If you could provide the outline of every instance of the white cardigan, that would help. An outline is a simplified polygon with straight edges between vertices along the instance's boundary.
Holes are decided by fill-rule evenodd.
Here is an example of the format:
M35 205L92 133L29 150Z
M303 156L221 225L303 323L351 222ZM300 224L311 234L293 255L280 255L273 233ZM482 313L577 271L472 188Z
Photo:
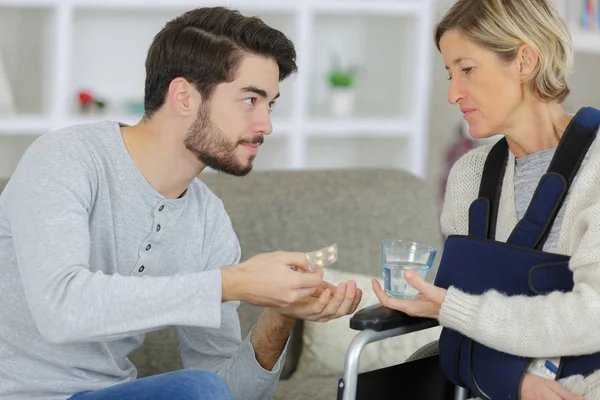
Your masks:
M439 321L442 326L455 330L476 341L496 350L525 357L540 358L581 355L600 351L600 147L597 139L590 148L588 158L575 178L569 196L557 245L557 253L571 255L570 267L573 272L575 285L573 291L568 293L554 293L532 297L518 296L507 296L491 290L481 295L470 295L450 286L440 312ZM445 235L468 233L468 211L472 201L477 198L484 164L492 145L488 145L470 151L457 161L450 172L441 220L442 230ZM502 188L496 231L496 240L505 242L517 223L514 187L515 157L510 151ZM586 399L600 400L600 370L585 378L576 376L561 380L562 385L576 395L585 395Z

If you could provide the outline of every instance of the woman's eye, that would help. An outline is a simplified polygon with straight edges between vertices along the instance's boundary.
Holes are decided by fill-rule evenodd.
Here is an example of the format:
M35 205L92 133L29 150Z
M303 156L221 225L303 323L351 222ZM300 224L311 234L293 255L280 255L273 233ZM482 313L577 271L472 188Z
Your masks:
M473 67L465 67L467 68L462 68L461 71L465 73L465 75L469 74L473 69ZM449 81L452 80L452 76L450 75L448 78Z

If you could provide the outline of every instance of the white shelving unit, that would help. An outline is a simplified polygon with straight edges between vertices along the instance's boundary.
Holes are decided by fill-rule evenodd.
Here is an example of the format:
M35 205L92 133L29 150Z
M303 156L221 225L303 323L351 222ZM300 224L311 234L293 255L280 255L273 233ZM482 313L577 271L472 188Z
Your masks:
M283 31L295 43L298 55L299 73L281 84L281 97L273 113L274 133L267 139L255 163L256 169L280 169L368 167L404 167L419 176L425 177L427 160L428 107L435 0L169 0L0 0L0 51L4 58L18 111L16 115L0 115L0 160L10 148L11 143L30 141L47 131L79 123L108 119L136 123L141 116L128 114L119 106L123 101L143 99L144 61L147 49L154 36L168 20L194 7L225 5L262 18L269 24ZM335 53L344 64L359 66L355 113L339 119L328 114L328 89L325 74ZM91 90L107 101L108 107L105 115L81 116L76 113L76 93L84 89Z

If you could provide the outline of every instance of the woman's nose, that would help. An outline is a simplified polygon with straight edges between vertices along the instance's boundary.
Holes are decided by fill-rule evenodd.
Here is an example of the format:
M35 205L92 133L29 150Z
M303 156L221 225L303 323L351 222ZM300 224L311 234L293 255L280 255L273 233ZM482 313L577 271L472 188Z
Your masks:
M464 96L464 89L463 89L461 84L460 84L459 80L452 79L451 78L450 83L448 90L448 95L447 99L450 104L457 104Z

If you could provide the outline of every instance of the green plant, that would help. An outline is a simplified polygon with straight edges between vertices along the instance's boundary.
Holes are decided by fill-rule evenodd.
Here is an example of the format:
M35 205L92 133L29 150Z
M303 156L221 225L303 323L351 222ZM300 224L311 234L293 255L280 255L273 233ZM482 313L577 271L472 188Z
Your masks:
M348 88L354 86L355 82L356 75L354 71L350 70L335 69L330 71L328 75L329 82L332 87L339 87Z
M339 54L333 54L331 57L330 68L327 75L327 78L331 87L340 88L348 88L353 87L356 83L357 72L358 68L356 66L344 67Z

